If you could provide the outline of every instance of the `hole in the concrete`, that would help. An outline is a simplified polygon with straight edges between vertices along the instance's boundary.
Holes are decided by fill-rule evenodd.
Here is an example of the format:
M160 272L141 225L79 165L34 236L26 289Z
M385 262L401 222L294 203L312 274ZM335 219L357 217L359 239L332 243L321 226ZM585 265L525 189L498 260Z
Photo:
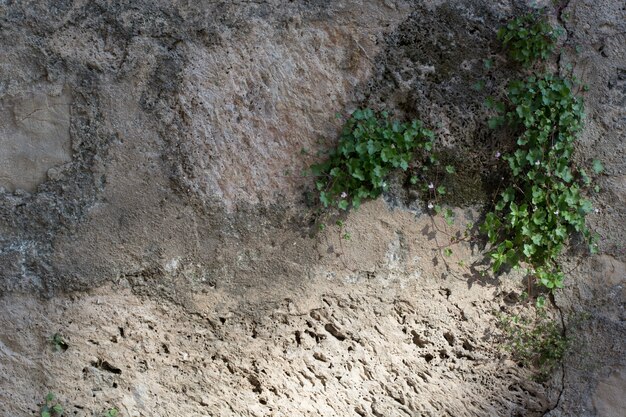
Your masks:
M419 334L414 330L412 330L411 333L413 337L412 340L414 344L421 348L423 348L430 343L426 340L421 338Z
M261 383L258 378L254 375L248 375L247 379L248 379L249 382L253 387L252 391L259 394L262 393L262 388Z
M91 365L96 368L112 373L116 374L120 374L122 373L121 369L118 368L114 366L105 360L99 359L95 361L90 362Z
M342 333L331 323L327 323L325 326L325 330L329 332L329 333L340 341L346 340L346 336Z

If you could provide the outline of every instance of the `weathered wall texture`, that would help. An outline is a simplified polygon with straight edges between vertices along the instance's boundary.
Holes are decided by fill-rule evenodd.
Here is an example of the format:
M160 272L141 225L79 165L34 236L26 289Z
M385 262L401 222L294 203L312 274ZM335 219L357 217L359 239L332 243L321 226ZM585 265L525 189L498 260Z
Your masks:
M391 109L400 117L419 117L436 131L446 158L459 169L458 181L448 184L457 204L480 204L500 178L493 156L508 139L487 129L482 101L520 71L508 63L494 39L498 26L527 7L522 1L408 1L396 0L215 2L67 0L0 3L0 351L0 415L31 415L47 391L56 391L71 415L94 416L115 405L127 416L317 416L535 416L617 416L623 408L626 332L626 228L626 139L626 9L623 2L574 0L550 7L554 22L568 30L554 68L572 71L591 87L585 95L589 116L577 157L584 164L597 157L607 166L589 223L601 234L601 256L588 257L573 250L563 258L573 269L567 288L556 298L575 343L562 368L545 384L532 383L529 371L506 359L493 311L510 311L523 283L518 275L485 278L457 262L480 259L479 248L460 245L446 263L437 251L462 224L437 232L416 196L402 187L402 178L394 178L393 192L349 215L345 222L353 239L342 242L335 226L317 234L306 192L312 181L299 173L316 159L316 150L332 146L341 123L334 116L362 105ZM51 353L47 339L56 331L67 337L69 349ZM460 216L477 220L477 209L458 212ZM486 88L478 93L471 86L482 79ZM484 68L483 59L493 59L494 69Z
M61 91L50 93L39 91L7 101L2 106L2 111L3 130L1 135L2 161L1 159L0 185L12 192L18 189L26 190L31 192L35 191L38 185L46 180L48 170L53 169L71 160L71 145L69 131L70 120L69 107L69 96ZM41 86L36 86L34 90L39 90Z

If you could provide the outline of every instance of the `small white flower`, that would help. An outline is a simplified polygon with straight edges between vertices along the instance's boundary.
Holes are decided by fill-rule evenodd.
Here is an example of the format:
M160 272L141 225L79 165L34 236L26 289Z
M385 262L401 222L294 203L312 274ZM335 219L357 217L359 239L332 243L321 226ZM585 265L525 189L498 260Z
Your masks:
M557 210L555 211L554 212L555 215L559 215L559 210Z
M542 163L540 161L536 161L535 164L537 166L538 166Z
M427 207L429 208L427 209L433 209L434 207L433 203L431 202L429 202Z
M429 183L428 188L430 189L434 189L434 185L431 181L431 183Z
M598 208L595 208L594 211L597 215L600 211Z
M393 149L395 149L395 144L392 144L391 147Z
M344 199L349 195L345 192L346 191L342 192L340 196L341 196L342 199Z
M501 154L498 150L495 155L496 160L497 159L501 157Z

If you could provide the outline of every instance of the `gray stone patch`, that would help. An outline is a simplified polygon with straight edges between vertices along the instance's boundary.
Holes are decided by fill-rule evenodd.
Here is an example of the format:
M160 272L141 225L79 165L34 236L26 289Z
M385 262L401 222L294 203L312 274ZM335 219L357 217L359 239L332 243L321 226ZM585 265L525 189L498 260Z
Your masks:
M69 131L70 123L70 97L67 90L57 95L36 91L22 96L9 98L0 101L0 186L10 191L21 189L32 192L45 180L49 169L71 161L71 143Z
M626 392L626 367L616 368L609 377L599 382L593 399L593 403L598 415L607 416L620 415L626 408L626 400L623 393Z

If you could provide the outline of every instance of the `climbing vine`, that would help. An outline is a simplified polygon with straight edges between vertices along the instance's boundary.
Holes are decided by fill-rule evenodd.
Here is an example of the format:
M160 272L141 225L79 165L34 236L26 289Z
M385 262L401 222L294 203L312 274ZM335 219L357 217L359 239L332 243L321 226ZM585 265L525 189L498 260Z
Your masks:
M505 101L500 103L489 100L487 105L497 113L489 122L493 128L505 123L512 127L517 133L516 147L513 152L502 157L508 164L512 178L511 184L500 194L494 207L487 215L481 228L494 248L490 252L493 270L497 272L505 265L516 267L523 263L529 266L529 273L550 290L563 287L564 274L557 260L565 245L575 233L583 236L593 253L597 250L594 237L585 224L585 217L593 208L591 202L582 195L592 182L585 170L575 166L572 161L575 140L583 125L584 111L583 101L574 94L574 81L551 74L532 74L524 80L513 81L508 88ZM504 40L513 57L545 58L547 52L552 50L554 38L546 35L555 31L537 13L515 19L499 31L498 37ZM594 164L595 173L599 173L602 165ZM525 42L511 40L527 39L530 35L534 38ZM531 61L521 60L524 65Z
M508 50L509 56L514 60L521 63L526 67L530 67L539 60L544 60L548 59L553 50L559 35L560 31L553 28L539 12L533 12L511 20L503 27L498 30L497 37Z
M578 167L572 161L575 141L583 126L584 116L583 100L577 96L578 86L575 81L540 69L523 80L510 82L504 102L497 103L490 99L487 104L496 112L489 124L493 129L505 123L516 132L515 150L501 157L508 165L512 180L499 195L481 227L492 247L490 254L493 271L499 271L505 264L516 268L522 264L528 266L529 292L532 279L550 291L563 287L565 276L558 259L564 247L578 235L588 244L591 253L597 253L596 236L586 227L585 216L593 210L592 203L585 196L591 188L592 180L584 168ZM546 298L540 295L536 300L536 315L534 319L521 315L500 315L500 327L508 337L505 346L521 364L534 367L540 380L546 379L561 361L570 342L565 332L565 323L562 312L560 325L549 319L543 308ZM545 60L553 50L558 34L541 14L535 13L514 19L499 31L498 35L512 58L528 69L539 60ZM591 168L596 175L603 171L602 162L595 160ZM550 299L555 308L557 304L551 292Z

